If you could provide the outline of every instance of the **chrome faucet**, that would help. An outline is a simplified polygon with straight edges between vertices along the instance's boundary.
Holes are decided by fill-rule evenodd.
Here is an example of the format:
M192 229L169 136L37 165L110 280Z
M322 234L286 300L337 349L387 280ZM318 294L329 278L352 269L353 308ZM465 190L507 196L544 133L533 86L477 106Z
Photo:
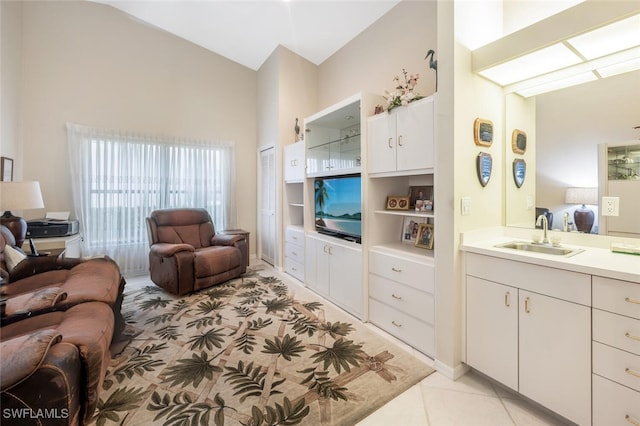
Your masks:
M542 224L543 230L543 239L542 243L544 244L548 244L549 243L548 234L548 221L547 217L543 214L539 215L536 221L536 226L541 226Z

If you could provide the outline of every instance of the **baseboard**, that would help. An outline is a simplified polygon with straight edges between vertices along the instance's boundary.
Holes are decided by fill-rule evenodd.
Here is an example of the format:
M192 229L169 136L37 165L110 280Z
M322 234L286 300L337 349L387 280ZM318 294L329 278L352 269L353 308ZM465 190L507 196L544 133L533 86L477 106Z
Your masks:
M434 367L438 372L451 380L455 381L467 373L471 369L465 364L461 363L454 367L453 368L446 364L436 359L434 363Z

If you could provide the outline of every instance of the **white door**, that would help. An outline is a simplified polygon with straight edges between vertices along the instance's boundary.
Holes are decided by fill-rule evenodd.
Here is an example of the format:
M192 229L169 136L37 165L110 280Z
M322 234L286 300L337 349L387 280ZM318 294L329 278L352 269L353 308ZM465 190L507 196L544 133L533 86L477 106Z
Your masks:
M260 208L260 226L258 239L259 243L259 257L266 262L272 265L275 265L276 237L276 185L275 162L275 148L271 147L260 151L260 171L259 169L260 186L259 202Z
M406 107L399 108L397 112L397 158L396 162L398 170L411 170L434 167L434 98L425 98Z
M396 171L396 120L395 113L384 113L369 118L368 123L368 171L371 173Z

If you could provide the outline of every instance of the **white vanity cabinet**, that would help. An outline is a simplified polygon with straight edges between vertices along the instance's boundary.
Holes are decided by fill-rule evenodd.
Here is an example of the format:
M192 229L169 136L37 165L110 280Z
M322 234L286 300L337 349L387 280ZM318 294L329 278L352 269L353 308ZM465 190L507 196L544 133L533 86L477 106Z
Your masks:
M434 142L435 138L434 115L434 109L435 95L411 103L407 106L397 107L388 113L384 113L373 116L368 119L369 142L368 165L368 173L378 173L404 171L411 171L433 169L434 165Z
M591 424L591 276L589 275L472 253L466 253L466 317L467 364L475 368L572 421L578 424Z
M311 289L326 297L356 317L361 318L363 310L362 261L362 250L359 244L313 233L307 233L305 240L305 283Z
M369 316L372 323L429 356L435 356L435 279L433 259L390 252L384 247L375 247L369 250Z
M640 283L628 282L594 275L593 282L593 426L619 424L640 425Z

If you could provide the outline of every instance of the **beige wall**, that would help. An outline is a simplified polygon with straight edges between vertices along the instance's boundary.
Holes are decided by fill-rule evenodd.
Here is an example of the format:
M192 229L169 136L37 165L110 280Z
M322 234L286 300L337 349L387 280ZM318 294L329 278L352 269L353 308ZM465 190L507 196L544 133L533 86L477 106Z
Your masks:
M319 111L360 91L382 95L385 89L390 90L394 89L394 76L398 76L402 79L402 69L405 68L409 74L420 74L416 92L427 97L435 92L435 73L424 59L429 48L436 50L436 60L439 53L436 44L437 10L435 1L403 1L320 65L318 72L318 91Z
M255 72L174 36L141 23L110 7L89 2L23 2L22 67L23 71L22 142L24 149L24 178L40 180L46 211L72 210L65 124L71 122L104 128L128 130L156 134L214 140L230 140L236 143L237 170L236 174L238 211L237 225L251 231L254 240L256 219L256 76ZM30 217L42 215L43 211L32 213Z
M14 159L14 180L22 180L23 158L23 151L20 142L20 119L19 115L21 79L22 69L21 65L22 25L22 12L21 3L4 1L0 3L1 25L0 48L0 75L1 79L0 90L0 155Z

